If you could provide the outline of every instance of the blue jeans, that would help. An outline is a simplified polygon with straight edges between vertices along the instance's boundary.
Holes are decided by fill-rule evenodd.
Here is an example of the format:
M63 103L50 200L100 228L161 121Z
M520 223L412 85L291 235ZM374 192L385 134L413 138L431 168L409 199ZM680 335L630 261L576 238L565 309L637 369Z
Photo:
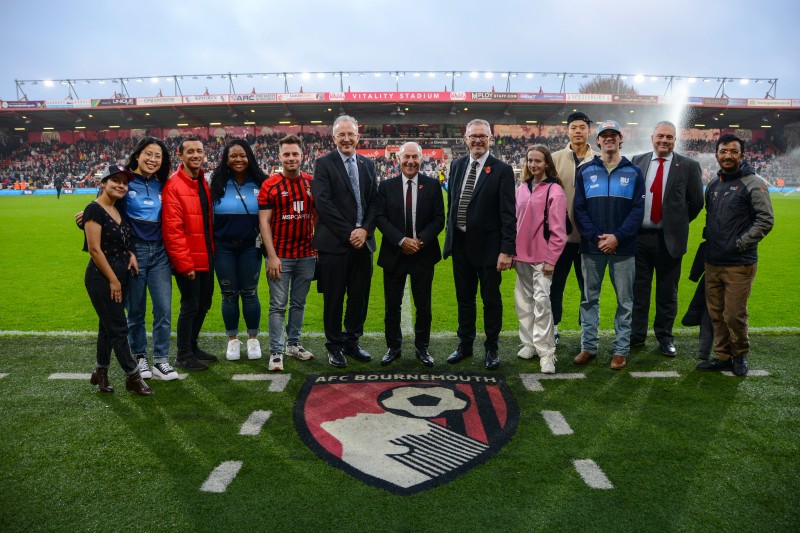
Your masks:
M128 339L134 358L147 357L147 339L145 322L147 306L147 291L149 290L153 308L153 362L166 363L168 359L171 325L172 274L168 257L162 241L144 241L135 239L134 243L139 272L137 276L130 276L126 301L128 333Z
M316 262L315 257L292 259L280 258L282 269L280 280L274 281L268 279L270 296L269 325L270 353L283 352L284 348L284 322L289 295L291 291L291 301L285 330L289 344L299 344L304 317L306 299L315 270Z
M584 295L580 307L581 331L581 349L596 354L598 349L599 299L606 266L608 266L610 278L616 294L617 304L614 324L616 337L612 345L613 354L627 356L630 349L631 326L633 302L633 287L635 275L635 255L581 254L584 283Z
M215 248L214 267L222 295L221 310L227 336L239 335L239 296L241 295L241 311L245 321L248 335L256 335L260 332L259 325L261 314L261 309L257 291L262 262L262 255L260 249L255 247L254 242L249 240L239 243L232 243L216 241Z

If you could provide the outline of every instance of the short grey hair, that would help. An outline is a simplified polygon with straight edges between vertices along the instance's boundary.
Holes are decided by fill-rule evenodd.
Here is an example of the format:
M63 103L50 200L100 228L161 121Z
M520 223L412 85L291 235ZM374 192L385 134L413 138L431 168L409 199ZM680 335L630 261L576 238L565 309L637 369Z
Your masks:
M659 121L654 127L654 130L661 126L667 126L672 128L676 133L677 135L677 129L674 123L671 122L666 120L661 120L663 121Z
M466 126L466 132L467 130L468 132L471 127L479 125L484 126L489 130L489 134L491 137L492 133L491 127L489 123L489 122L483 119L472 119Z
M347 115L340 115L334 120L332 128L332 132L334 132L339 124L343 122L349 122L353 124L357 130L358 126L358 121L354 117Z
M401 145L398 151L398 156L402 155L406 148L408 147L412 147L416 149L420 156L421 157L423 152L421 147L418 143L409 141L405 143Z

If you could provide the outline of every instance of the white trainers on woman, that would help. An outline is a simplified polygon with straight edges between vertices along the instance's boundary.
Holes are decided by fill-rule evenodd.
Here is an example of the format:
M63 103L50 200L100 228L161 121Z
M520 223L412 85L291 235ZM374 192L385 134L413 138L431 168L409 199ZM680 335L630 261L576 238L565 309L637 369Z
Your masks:
M230 361L236 361L240 359L240 355L241 343L238 339L229 340L226 353L226 359Z
M248 339L247 343L247 347L248 359L253 360L261 359L262 355L261 348L258 339L254 338L252 339Z

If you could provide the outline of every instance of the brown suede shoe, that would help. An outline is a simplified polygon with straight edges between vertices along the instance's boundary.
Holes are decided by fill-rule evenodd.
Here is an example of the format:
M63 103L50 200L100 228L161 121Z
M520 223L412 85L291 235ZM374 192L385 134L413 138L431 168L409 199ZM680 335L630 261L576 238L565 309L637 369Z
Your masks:
M595 355L597 354L588 352L589 351L582 350L578 355L573 358L573 363L577 365L585 365L597 356Z
M610 367L615 370L619 370L625 368L627 363L627 356L616 354L612 357Z
M133 374L128 376L126 380L126 391L133 391L140 395L145 396L149 396L154 394L154 392L145 382L142 378L140 373L138 371Z

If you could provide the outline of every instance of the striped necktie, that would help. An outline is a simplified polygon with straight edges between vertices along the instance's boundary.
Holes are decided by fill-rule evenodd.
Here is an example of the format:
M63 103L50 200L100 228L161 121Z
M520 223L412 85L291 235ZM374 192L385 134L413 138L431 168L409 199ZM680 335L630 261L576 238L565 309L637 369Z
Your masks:
M361 226L363 214L358 176L358 172L355 163L354 158L351 157L346 160L346 168L355 197L357 208L357 227Z
M473 161L463 189L457 212L457 226L460 227L466 228L467 210L474 190L477 174L478 161Z

